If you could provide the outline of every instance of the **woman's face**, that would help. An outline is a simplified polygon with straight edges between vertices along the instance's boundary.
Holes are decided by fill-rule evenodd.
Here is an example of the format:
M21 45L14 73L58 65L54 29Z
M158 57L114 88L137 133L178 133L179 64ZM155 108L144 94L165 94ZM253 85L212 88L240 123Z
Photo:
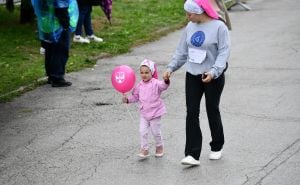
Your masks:
M186 16L188 20L194 23L200 22L199 21L199 15L194 13L186 12Z
M152 77L151 70L150 71L149 67L145 66L141 66L140 69L140 71L141 79L145 82L149 81Z

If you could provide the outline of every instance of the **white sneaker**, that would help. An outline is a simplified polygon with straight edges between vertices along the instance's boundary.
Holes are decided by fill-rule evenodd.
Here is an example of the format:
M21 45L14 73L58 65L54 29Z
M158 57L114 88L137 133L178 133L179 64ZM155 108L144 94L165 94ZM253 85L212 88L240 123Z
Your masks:
M40 48L40 54L43 55L45 54L45 48L41 47Z
M195 160L192 156L188 155L188 156L184 158L181 160L181 164L186 165L200 165L200 161L199 160Z
M103 42L103 39L94 35L89 35L91 36L87 36L87 38L89 41L102 42Z
M90 40L82 37L83 36L77 35L76 34L73 38L74 43L75 42L82 43L90 43Z
M211 151L211 152L209 156L209 159L212 160L219 160L222 156L222 150L221 150L217 152Z

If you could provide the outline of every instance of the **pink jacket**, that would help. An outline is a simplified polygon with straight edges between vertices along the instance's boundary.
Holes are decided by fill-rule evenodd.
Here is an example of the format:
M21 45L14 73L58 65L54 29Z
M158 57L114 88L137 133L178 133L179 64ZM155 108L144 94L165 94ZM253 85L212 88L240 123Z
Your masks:
M169 87L169 84L167 84L163 81L157 80L159 79L152 78L150 81L146 82L142 81L133 88L132 95L128 97L128 103L132 103L137 102L139 103L139 110L141 115L147 120L151 120L151 119L159 117L166 113L166 109L164 104L161 98L160 97L161 93Z

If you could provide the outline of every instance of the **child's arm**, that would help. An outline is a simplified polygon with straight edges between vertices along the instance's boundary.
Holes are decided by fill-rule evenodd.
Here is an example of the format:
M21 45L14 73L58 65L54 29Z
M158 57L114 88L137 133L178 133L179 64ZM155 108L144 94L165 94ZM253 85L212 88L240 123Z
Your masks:
M132 92L132 96L131 94L128 98L126 94L123 94L122 102L125 103L134 103L138 101L139 99L139 86L138 86L134 87L134 88Z
M160 91L164 91L165 90L169 87L170 83L170 80L168 79L164 79L164 81L162 81L158 80L158 84L157 82Z

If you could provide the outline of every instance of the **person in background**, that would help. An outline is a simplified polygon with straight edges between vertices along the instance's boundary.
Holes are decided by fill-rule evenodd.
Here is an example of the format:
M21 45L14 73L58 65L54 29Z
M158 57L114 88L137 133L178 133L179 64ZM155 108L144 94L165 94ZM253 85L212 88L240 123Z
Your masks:
M140 149L139 157L144 158L148 157L149 155L148 133L151 131L155 141L156 148L155 157L161 157L164 155L162 134L161 133L161 116L166 113L166 109L164 104L160 96L162 92L168 88L170 83L168 79L161 81L157 79L157 70L153 61L146 59L140 64L140 69L141 81L133 88L132 95L128 97L124 94L123 100L122 98L123 103L132 103L139 102L140 120L140 124L139 128L141 144Z
M73 85L71 82L65 80L64 76L65 74L65 67L67 63L69 57L70 39L70 34L73 29L75 24L77 25L78 15L78 8L76 0L55 0L51 1L43 0L31 0L36 15L38 19L39 37L41 41L41 45L45 50L45 69L48 79L47 83L51 84L53 88L54 87L65 87Z
M224 141L224 136L222 123L219 106L221 96L225 82L225 78L224 73L226 69L227 63L230 53L230 43L228 27L220 20L218 15L210 5L207 0L187 0L184 4L184 9L189 22L183 32L181 37L180 42L172 59L163 75L165 79L169 79L172 74L186 63L186 70L185 87L187 115L186 118L186 132L185 157L181 160L181 164L186 165L201 165L199 160L202 148L202 133L200 127L199 117L200 111L200 105L203 94L205 95L206 110L212 139L210 143L211 151L208 159L217 160L221 158Z
M101 42L103 42L103 39L99 37L95 36L93 31L92 24L91 20L92 6L96 5L100 5L100 1L102 0L77 0L79 9L79 17L78 22L73 39L74 42L83 43L90 43L90 41ZM82 27L84 27L86 37L83 37L82 31Z

